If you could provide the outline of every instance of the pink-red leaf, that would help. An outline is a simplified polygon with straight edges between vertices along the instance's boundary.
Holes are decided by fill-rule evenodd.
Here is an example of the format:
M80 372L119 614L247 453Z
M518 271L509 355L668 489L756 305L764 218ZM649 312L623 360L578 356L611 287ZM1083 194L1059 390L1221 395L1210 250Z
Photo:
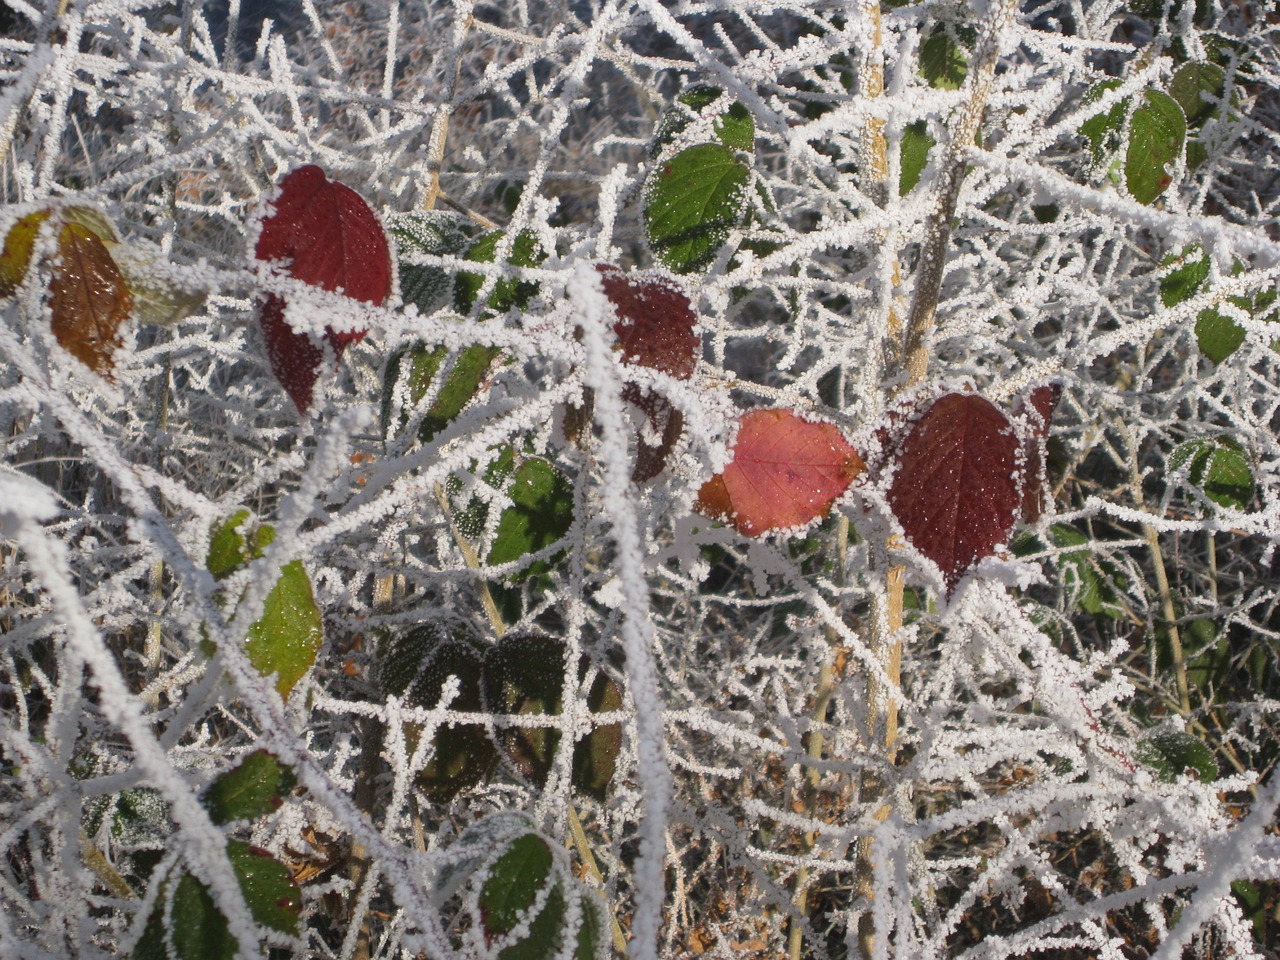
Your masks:
M289 275L298 280L366 303L382 304L390 293L392 272L389 242L375 213L359 195L340 182L328 180L319 166L307 165L290 172L283 180L269 215L263 219L254 253L258 260L287 262ZM304 415L310 405L314 383L323 360L323 350L313 337L293 331L284 318L282 299L270 295L260 318L273 370ZM336 331L326 326L325 337L339 360L346 346L363 338L367 331Z
M1019 441L1009 417L987 400L975 394L950 393L938 398L911 428L897 450L895 468L888 493L888 503L911 544L940 569L950 593L969 569L1007 542L1021 504Z
M709 516L725 519L744 534L755 537L771 530L799 527L826 513L864 468L863 460L834 425L806 420L787 409L756 409L742 415L729 466L701 487L696 509Z

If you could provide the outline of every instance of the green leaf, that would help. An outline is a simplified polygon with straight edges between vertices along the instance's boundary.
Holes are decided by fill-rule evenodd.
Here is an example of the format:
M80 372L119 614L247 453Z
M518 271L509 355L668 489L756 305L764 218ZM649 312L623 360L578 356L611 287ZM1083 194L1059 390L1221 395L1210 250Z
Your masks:
M1130 194L1142 204L1151 204L1173 180L1168 169L1181 155L1186 135L1186 120L1178 103L1167 95L1155 90L1146 90L1143 105L1135 109L1130 119L1129 140L1124 163L1125 182Z
M266 815L281 806L282 796L294 787L296 781L289 767L283 765L271 754L264 750L258 750L248 755L234 768L218 777L206 792L203 802L215 824L225 824L233 821L251 819Z
M516 470L509 493L513 503L501 513L487 561L491 566L511 562L531 553L544 549L564 537L573 520L573 488L571 483L546 460L538 457L526 457ZM545 565L535 564L516 575L514 579L524 578L545 569Z
M1166 307L1172 307L1189 299L1198 293L1209 276L1211 265L1208 253L1198 244L1192 244L1184 249L1181 254L1168 256L1161 263L1162 268L1173 267L1160 278L1159 284L1161 300Z
M410 420L409 412L417 407L440 371L450 352L443 346L432 348L419 341L395 352L389 360L384 379L382 399L382 427L384 437L395 419L402 426ZM435 397L420 423L418 437L420 442L427 443L456 418L479 392L501 351L495 347L473 344L457 352ZM397 404L398 397L405 398L402 406Z
M539 895L548 884L554 882L552 853L545 840L534 833L526 833L511 841L506 850L492 866L480 891L479 906L485 938L489 942L508 933L523 921Z
M443 306L448 297L451 275L444 267L410 262L408 255L420 254L438 256L462 254L471 243L470 221L463 216L439 211L423 211L396 215L390 220L388 232L395 246L402 300L417 306L420 313L429 314Z
M250 627L246 647L250 661L263 677L278 674L276 689L284 699L314 662L323 639L322 615L316 603L309 577L301 561L295 560L283 566L278 581L266 598L261 618ZM274 528L264 523L252 531L251 542L247 542L244 529L250 515L248 510L240 510L214 528L211 534L207 566L216 579L224 579L252 559L258 558L274 538Z
M604 905L593 891L581 885L580 900L582 911L582 920L579 928L574 960L605 960L610 954L609 918Z
M1204 439L1194 439L1185 442L1175 449L1168 459L1168 469L1171 473L1186 467L1188 483L1199 490L1210 500L1220 506L1238 510L1245 510L1253 496L1254 482L1249 462L1244 452L1234 441L1223 439L1217 442Z
M1200 351L1215 364L1221 363L1235 352L1246 340L1246 332L1234 320L1214 308L1209 308L1198 313L1194 330ZM1244 298L1229 298L1232 303L1244 309L1248 307L1248 300Z
M1218 767L1210 749L1195 737L1183 732L1170 732L1151 736L1140 741L1135 751L1135 758L1155 771L1158 779L1164 782L1174 783L1185 774L1190 775L1202 782L1214 782L1218 776Z
M296 559L282 567L280 578L266 600L262 617L249 629L247 649L250 661L262 676L278 675L276 688L285 700L294 686L314 663L323 640L323 626L321 613L316 603L310 579L301 561Z
M705 119L705 110L723 97L722 87L698 85L687 89L663 114L656 126L651 152L655 157L695 123ZM711 134L726 147L750 153L754 150L755 130L753 118L748 110L739 101L732 101L727 108L710 118Z
M501 313L513 308L524 309L539 290L538 283L505 277L494 284L487 305L492 312ZM505 262L514 267L533 267L542 263L547 255L534 233L527 229L518 233ZM484 275L462 271L455 280L454 297L455 308L462 314L469 314L485 281ZM491 263L495 261L498 247L506 233L499 230L486 234L476 241L466 253L464 259L472 262Z
M900 146L900 177L899 190L900 196L905 196L917 185L927 164L929 151L936 142L927 129L927 122L922 119L905 126Z
M297 884L291 880L287 867L264 849L233 839L228 841L228 854L238 879L247 904L256 922L273 930L287 934L297 934L301 909L301 895Z
M1196 127L1203 123L1215 110L1223 95L1225 83L1225 74L1222 68L1213 63L1201 62L1192 62L1181 65L1174 74L1169 84L1168 93L1180 106L1185 116L1188 126ZM1206 93L1210 99L1205 99Z
M1049 531L1052 542L1060 551L1058 559L1065 589L1075 607L1091 615L1118 618L1124 614L1109 575L1089 549L1072 550L1073 547L1085 547L1090 539L1082 532L1067 524L1054 524Z
M945 26L938 25L920 47L920 73L930 86L937 89L958 90L967 76L969 55Z
M656 168L645 188L644 215L648 241L655 255L663 264L680 273L688 273L702 269L712 262L731 231L743 223L747 205L750 170L731 149L721 144L705 143L686 148Z
M1130 98L1123 98L1111 107L1110 111L1092 116L1081 125L1080 131L1090 142L1093 167L1099 168L1105 165L1109 156L1119 148L1121 131ZM1082 100L1083 107L1099 100L1107 92L1122 86L1119 80L1109 79L1097 83L1086 92Z
M623 733L621 724L614 723L594 726L592 731L575 744L571 781L576 788L602 801L616 770L617 759L621 750ZM623 701L621 688L610 678L601 672L593 684L588 697L588 707L592 713L607 713L621 710Z
M408 706L435 708L440 704L446 684L452 676L457 678L460 689L448 708L462 712L477 712L482 709L482 645L467 628L460 626L449 632L437 624L426 624L396 640L387 652L382 665L380 680L384 695L402 696ZM446 802L462 790L480 782L490 771L496 758L496 749L481 724L457 724L438 726L433 742L431 756L416 778L419 786L433 801ZM415 725L409 725L407 732L409 750L415 749L421 730Z
M134 955L134 960L233 960L239 944L230 932L227 921L207 888L189 873L184 872L179 879L165 890L149 918ZM247 906L256 922L275 931L291 935L297 935L301 908L301 895L298 886L289 877L287 868L266 851L237 840L229 840L227 851ZM171 953L166 945L166 900L168 908L168 934L173 946Z

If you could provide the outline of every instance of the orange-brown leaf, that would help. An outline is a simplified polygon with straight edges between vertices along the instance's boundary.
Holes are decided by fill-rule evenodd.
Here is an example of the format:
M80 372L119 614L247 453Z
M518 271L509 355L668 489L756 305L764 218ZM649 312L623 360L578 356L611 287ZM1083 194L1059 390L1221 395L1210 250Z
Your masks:
M748 536L758 536L770 530L799 527L826 513L864 468L864 462L835 425L807 420L786 409L757 409L743 414L733 449L733 459L722 474L712 478L701 489L696 507L703 514L724 519Z
M133 297L125 278L103 242L90 228L75 222L66 222L58 235L58 260L50 283L52 314L52 332L62 347L96 372L111 378L114 367L112 354L120 343L119 328L131 315Z

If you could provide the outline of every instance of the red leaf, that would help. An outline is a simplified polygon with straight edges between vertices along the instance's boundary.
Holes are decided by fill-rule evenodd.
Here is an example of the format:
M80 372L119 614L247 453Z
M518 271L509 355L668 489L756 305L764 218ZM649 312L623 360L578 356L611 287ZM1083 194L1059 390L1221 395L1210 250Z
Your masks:
M77 222L65 222L59 233L57 243L58 261L50 281L52 324L52 332L61 346L96 372L110 378L114 369L112 354L121 341L117 330L131 315L133 296L122 273L103 242L91 229Z
M733 449L733 459L723 472L704 484L698 496L697 509L706 515L726 520L746 535L757 536L771 530L801 526L822 515L864 469L863 460L833 424L808 421L785 409L756 409L743 414Z
M952 393L938 398L912 427L898 449L888 497L889 505L911 544L940 568L950 593L966 572L1008 540L1021 502L1018 456L1019 441L1009 417L980 395Z
M613 327L626 362L651 368L681 379L688 379L694 372L700 349L700 338L695 331L696 315L686 294L674 280L656 275L636 274L628 275L612 264L598 264L603 291L614 307L618 319Z
M319 166L307 165L290 172L283 180L269 216L263 218L255 250L257 260L287 261L291 277L363 302L381 305L391 292L391 261L389 244L377 216L359 195L340 182L328 180ZM312 336L293 332L283 317L283 300L269 295L261 320L274 373L290 394L301 413L307 413L324 352ZM367 330L337 332L327 326L325 337L339 360L348 344L363 339Z
M612 264L597 264L603 291L615 310L616 318L614 329L625 363L647 367L680 379L689 379L695 371L701 343L695 328L697 317L686 294L674 280L655 274L625 274ZM683 432L683 414L662 395L631 382L624 387L623 400L640 408L649 424L638 433L636 458L630 479L640 484L660 475ZM576 443L590 421L594 395L586 390L583 407L569 406L565 419L566 436Z
M1054 382L1033 388L1027 396L1019 398L1014 410L1014 417L1022 422L1024 470L1022 509L1023 522L1034 524L1052 504L1051 494L1047 490L1045 471L1046 450L1045 443L1048 437L1051 419L1062 392L1061 383Z

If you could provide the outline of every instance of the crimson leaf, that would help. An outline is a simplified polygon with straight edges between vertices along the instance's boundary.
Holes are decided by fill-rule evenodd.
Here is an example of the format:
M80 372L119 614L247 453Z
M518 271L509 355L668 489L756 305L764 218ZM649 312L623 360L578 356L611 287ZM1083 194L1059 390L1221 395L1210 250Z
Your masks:
M389 244L377 216L360 196L342 183L328 180L319 166L307 165L294 170L283 179L268 216L262 220L254 254L258 260L287 262L290 277L363 302L381 305L391 292L392 269ZM324 355L321 345L311 335L295 332L284 317L284 300L271 294L263 307L261 322L272 369L303 415L308 411ZM339 360L346 346L363 338L368 331L336 331L326 326L325 338Z
M756 409L742 415L729 466L702 486L696 506L701 513L726 520L747 536L758 536L770 530L799 527L822 515L864 469L863 460L833 424L809 421L786 409Z
M948 393L937 399L910 429L898 449L888 495L889 505L911 544L940 569L950 594L967 571L1007 541L1022 502L1018 457L1019 440L1010 419L987 399L975 394Z

